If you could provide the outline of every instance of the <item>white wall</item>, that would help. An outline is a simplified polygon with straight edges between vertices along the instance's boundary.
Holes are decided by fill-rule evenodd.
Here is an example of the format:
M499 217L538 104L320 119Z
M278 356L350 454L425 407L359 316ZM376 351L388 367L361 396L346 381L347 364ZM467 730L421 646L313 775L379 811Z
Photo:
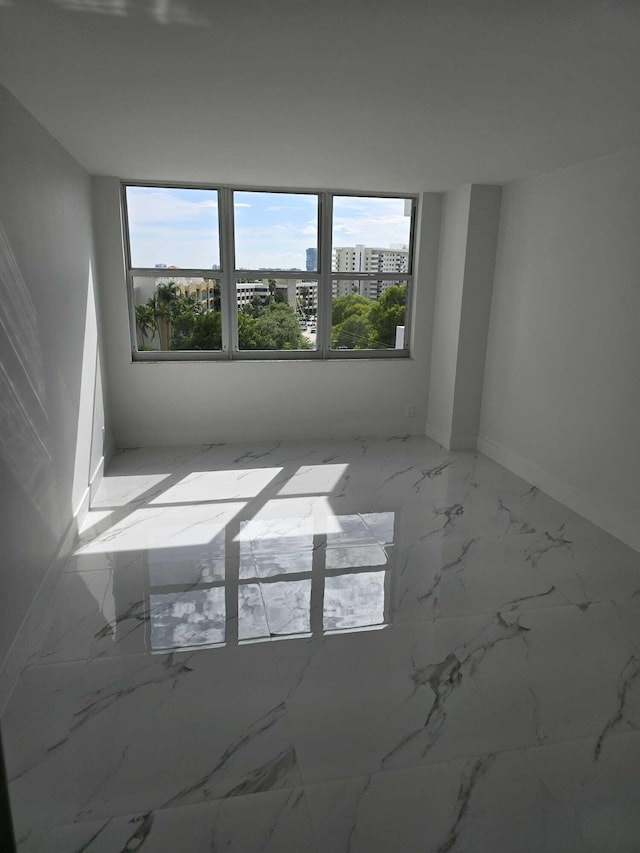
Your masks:
M434 314L433 343L430 370L427 427L427 433L444 446L449 447L453 423L453 411L462 301L471 192L471 185L466 185L445 194L443 202L441 238L440 242Z
M0 87L0 356L0 632L0 709L8 671L16 662L16 637L28 642L25 619L48 570L73 536L73 512L86 505L93 458L94 469L102 450L92 441L94 409L101 415L103 408L95 394L98 356L98 335L93 289L95 273L93 259L89 176L5 89ZM101 438L102 426L95 425L96 437Z
M433 346L426 430L429 435L448 449L475 449L478 435L485 356L500 209L501 187L488 185L465 185L445 195L434 313Z
M501 202L501 188L497 186L473 185L471 191L464 272L464 281L460 314L459 338L455 377L455 390L451 436L451 445L455 448L475 448L479 431L486 350L495 267L495 261Z
M426 419L427 380L431 345L431 324L440 216L440 194L426 194L422 203L420 252L417 277L413 350L413 359L324 362L194 362L132 363L122 247L118 181L113 178L95 178L93 182L97 248L105 321L108 386L115 442L118 447L159 444L227 442L245 440L276 440L342 436L423 433ZM415 406L415 418L406 418L407 405Z
M506 186L504 193L486 364L479 448L634 546L640 548L640 330L640 151L633 150Z

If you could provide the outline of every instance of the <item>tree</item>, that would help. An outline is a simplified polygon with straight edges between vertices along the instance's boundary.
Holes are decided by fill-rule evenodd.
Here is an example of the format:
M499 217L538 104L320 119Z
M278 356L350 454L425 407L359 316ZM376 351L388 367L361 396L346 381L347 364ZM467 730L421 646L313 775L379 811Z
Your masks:
M390 287L385 291L377 302L373 303L369 315L369 320L372 328L371 336L374 347L395 348L396 332L396 327L404 325L405 319L406 285L395 285Z
M157 286L155 295L150 298L147 304L153 309L160 338L160 346L161 350L166 350L170 349L172 315L174 312L174 305L180 297L178 286L174 281L167 283L162 283Z
M204 283L208 285L208 295L210 299L213 298L213 310L217 312L221 311L221 286L218 280L211 281L207 279Z
M346 319L354 314L366 314L369 310L372 304L371 300L358 294L348 294L337 297L333 300L332 307L332 325L334 327L340 324Z
M345 321L334 328L332 336L332 346L335 348L363 349L371 347L370 343L371 327L367 315L363 313L350 316Z
M221 316L220 312L207 312L196 317L194 324L191 341L191 349L208 350L219 350L222 346L222 331Z
M258 335L256 327L256 319L245 312L238 312L238 341L240 350L250 350L259 348L259 344Z
M157 330L156 316L152 306L148 304L139 304L135 306L136 320L136 325L140 334L139 347L147 347L146 340L152 340Z
M302 334L296 314L292 307L287 303L272 302L265 308L255 320L255 325L257 348L270 350L279 349L310 349L310 343Z
M192 348L192 338L195 327L196 319L201 315L201 303L193 296L183 296L175 280L168 283L162 283L157 286L155 294L150 298L145 306L136 306L136 318L140 317L138 325L142 322L150 322L152 317L155 331L159 334L161 350L183 350Z
M374 302L358 294L347 294L333 299L332 310L332 347L337 348L355 348L362 349L370 347L371 327L369 321L369 315Z
M179 350L192 349L193 345L192 341L197 315L191 306L176 306L171 321L171 350Z

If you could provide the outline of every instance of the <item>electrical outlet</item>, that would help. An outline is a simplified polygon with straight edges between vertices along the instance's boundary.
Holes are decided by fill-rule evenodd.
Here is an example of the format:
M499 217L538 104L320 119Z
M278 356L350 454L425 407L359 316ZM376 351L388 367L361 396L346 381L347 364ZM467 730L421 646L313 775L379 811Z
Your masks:
M411 418L415 416L415 406L412 404L408 404L405 411L406 417Z

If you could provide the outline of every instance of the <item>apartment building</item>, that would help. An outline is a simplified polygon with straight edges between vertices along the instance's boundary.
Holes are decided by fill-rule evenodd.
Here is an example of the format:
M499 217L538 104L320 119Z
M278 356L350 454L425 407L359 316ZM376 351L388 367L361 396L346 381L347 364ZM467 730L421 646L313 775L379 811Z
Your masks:
M402 248L397 247L379 248L359 244L352 247L336 247L333 251L333 270L340 273L357 272L364 272L371 273L380 272L401 274L408 272L409 253L407 245ZM378 298L386 288L383 281L363 281L344 277L334 282L333 291L334 295L338 296L351 293L358 293L369 298Z

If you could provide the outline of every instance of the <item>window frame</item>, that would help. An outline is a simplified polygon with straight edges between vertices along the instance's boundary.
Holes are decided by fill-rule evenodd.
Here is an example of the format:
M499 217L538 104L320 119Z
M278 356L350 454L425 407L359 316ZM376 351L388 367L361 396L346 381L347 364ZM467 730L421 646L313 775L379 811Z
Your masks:
M329 190L306 188L265 187L187 182L120 180L121 220L131 347L131 359L133 363L193 361L261 361L265 360L330 361L369 359L411 358L417 215L419 194L375 191ZM138 349L133 282L137 278L159 278L159 268L133 267L131 263L131 246L126 189L130 187L217 191L218 200L218 234L220 254L220 269L174 268L170 272L175 279L199 277L206 279L219 279L221 284L222 345L220 350L168 350L146 351ZM234 192L254 192L313 195L318 198L317 271L268 269L253 270L235 267ZM332 271L333 197L402 199L411 203L407 273ZM240 350L238 346L237 305L237 278L273 278L277 278L317 283L316 349L312 350ZM331 350L332 282L346 279L406 283L407 291L405 310L405 344L403 349Z

